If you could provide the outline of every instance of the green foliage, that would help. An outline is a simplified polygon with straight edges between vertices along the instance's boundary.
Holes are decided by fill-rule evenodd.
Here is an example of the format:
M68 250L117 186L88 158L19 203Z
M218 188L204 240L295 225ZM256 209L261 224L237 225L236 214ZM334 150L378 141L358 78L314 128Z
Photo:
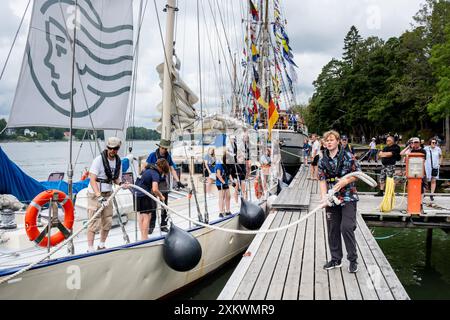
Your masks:
M322 71L314 83L315 91L311 100L304 113L304 117L310 132L323 132L333 128L345 134L368 137L389 132L415 134L422 132L440 132L442 128L441 123L437 120L450 111L450 27L444 28L450 24L450 1L428 0L414 18L416 24L413 29L404 33L399 37L394 37L385 41L377 37L362 38L355 26L351 27L344 40L343 60L333 59L323 67Z
M160 134L156 131L152 129L148 129L143 127L129 127L127 130L127 140L151 140L155 141L160 140Z
M450 113L450 22L445 30L445 42L442 44L438 44L433 47L430 61L437 79L437 88L436 93L433 97L433 101L428 106L428 110L435 120L442 118Z

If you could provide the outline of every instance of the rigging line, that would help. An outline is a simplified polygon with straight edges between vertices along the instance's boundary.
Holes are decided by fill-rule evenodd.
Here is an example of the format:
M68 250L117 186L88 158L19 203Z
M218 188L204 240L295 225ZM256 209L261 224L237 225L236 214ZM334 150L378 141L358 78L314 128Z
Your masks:
M178 15L175 15L175 20L174 24L175 22L174 33L174 43L176 43L178 26ZM178 7L179 1L177 0L175 0L175 7L179 8Z
M183 12L183 38L182 51L182 55L181 60L184 61L185 56L186 32L187 11L187 1L184 1L185 4ZM183 67L181 71L181 77L184 78L184 72L185 68Z
M167 55L166 57L166 52L165 45L162 32L161 23L156 3L156 0L153 0L155 11L157 18L158 26L164 54L163 54L165 61L166 64L169 65L169 61ZM192 172L189 173L193 193L196 204L196 205L198 216L199 221L203 221L203 220L198 201L196 189L194 184ZM180 128L182 128L178 108L175 108L176 110ZM186 158L188 158L186 148L183 144L183 148ZM173 85L172 81L168 82L172 88L173 89ZM174 89L173 91L172 89L172 95L174 95ZM173 70L169 70L170 73Z
M209 43L209 47L212 61L213 61L214 75L217 81L218 86L219 90L219 94L221 95L223 94L221 84L221 82L219 78L219 73L217 72L216 65L214 62L214 55L212 49L212 45L210 36L208 32L206 32L207 38ZM206 16L204 10L203 3L201 3L202 13L203 13L205 28L206 26L205 30L208 30L208 26L206 20Z
M136 98L137 84L139 59L140 35L145 14L148 3L148 0L146 0L145 5L143 10L142 8L143 0L141 0L139 10L139 25L136 42L134 55L134 68L132 84L132 93L130 111L130 119L129 124L132 123L133 133L133 139L135 139L135 118ZM132 149L134 146L134 140L130 144ZM125 132L125 139L126 139L128 129Z
M235 47L237 52L238 46L239 41L237 31L235 17L236 19L234 12L234 7L231 3L231 18L232 22L231 24L233 25L234 33Z
M203 111L203 107L202 84L201 54L200 35L200 19L199 0L197 0L197 25L198 59L199 73L200 107L200 119L201 123L202 145L202 160L204 155L204 134ZM205 208L204 217L206 222L208 223L209 219L207 203L206 180L204 180L203 185L204 196L205 202L204 201ZM206 162L202 161L202 173L205 169L205 163Z
M82 139L77 155L75 159L74 167L74 171L77 165L78 159L83 145L85 138L86 134L88 130L85 130L83 135Z
M28 10L28 8L31 2L31 0L29 0L26 7L23 15L19 24L19 26L14 37L12 44L9 51L0 75L0 80L1 80L3 76L7 65L11 54L13 49L19 33L25 17Z
M231 82L232 80L232 76L228 65L227 60L223 47L222 43L220 39L220 34L217 26L216 19L216 18L213 11L210 0L208 0L208 3L210 8L211 14L213 18L214 24L216 31L218 37L217 37L224 59L226 67L230 80ZM230 55L231 57L231 54Z
M270 38L270 46L272 50L274 55L275 63L280 67L280 71L278 71L279 74L281 79L283 91L284 97L286 100L286 110L290 107L290 103L289 94L283 75L282 71L281 73L281 67L279 63L278 65L278 61L274 44L273 43L271 37ZM283 68L287 74L287 72L286 67L285 69L283 65ZM275 67L275 72L277 72L277 71L276 64ZM283 57L280 57L280 59L283 59ZM280 50L282 50L281 47Z

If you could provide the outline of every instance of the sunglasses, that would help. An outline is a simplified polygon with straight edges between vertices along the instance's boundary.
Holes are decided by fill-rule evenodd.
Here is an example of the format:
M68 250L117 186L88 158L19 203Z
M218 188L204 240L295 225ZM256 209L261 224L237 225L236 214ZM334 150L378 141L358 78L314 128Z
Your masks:
M432 144L436 144L436 141L431 141Z
M115 150L116 151L120 149L120 147L107 147L107 149L111 150Z

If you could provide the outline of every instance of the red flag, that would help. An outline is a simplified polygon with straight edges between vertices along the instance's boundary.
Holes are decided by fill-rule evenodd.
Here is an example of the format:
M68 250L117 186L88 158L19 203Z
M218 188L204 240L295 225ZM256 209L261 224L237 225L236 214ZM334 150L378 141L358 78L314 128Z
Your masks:
M250 13L251 13L253 18L255 21L259 21L259 17L258 12L255 6L252 1L253 0L249 0L250 8Z

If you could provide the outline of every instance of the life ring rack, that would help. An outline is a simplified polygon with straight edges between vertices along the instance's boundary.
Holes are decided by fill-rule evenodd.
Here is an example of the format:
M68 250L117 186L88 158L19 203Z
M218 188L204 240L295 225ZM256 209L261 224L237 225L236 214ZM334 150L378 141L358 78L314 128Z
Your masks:
M74 208L73 203L70 199L64 192L57 190L46 190L37 195L32 201L27 208L25 216L25 229L30 241L35 241L40 247L48 247L48 243L49 239L47 235L48 231L48 225L42 232L38 230L37 221L38 215L44 205L52 200L57 201L62 207L64 211L64 222L62 222L56 217L49 217L49 223L51 227L55 227L59 229L58 232L50 236L50 246L55 246L70 236L74 221Z

